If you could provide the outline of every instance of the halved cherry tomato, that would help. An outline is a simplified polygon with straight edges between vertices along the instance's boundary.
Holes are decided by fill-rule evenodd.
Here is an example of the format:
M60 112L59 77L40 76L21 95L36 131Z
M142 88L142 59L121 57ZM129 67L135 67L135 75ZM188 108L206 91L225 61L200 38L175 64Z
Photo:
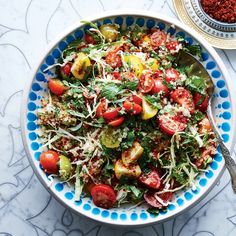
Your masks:
M123 106L126 112L131 112L131 114L135 114L133 115L140 114L142 111L142 107L139 105L133 102L134 103L127 101L126 100L123 104Z
M103 114L103 118L107 121L111 121L115 119L119 116L119 112L121 108L110 108L110 109L104 112Z
M115 71L115 72L112 73L113 77L112 79L119 80L121 81L122 79L121 75L120 74L120 73Z
M139 177L139 181L147 186L147 187L155 189L159 189L161 184L161 180L159 175L157 171L153 169L154 170L152 170L148 173L141 173L143 174Z
M139 80L139 90L144 93L149 93L152 89L154 85L154 79L152 78L152 74L150 73L146 73L144 76L143 74Z
M92 36L86 33L85 36L85 41L89 44L96 44L96 42Z
M132 81L134 81L136 78L135 74L132 72L124 72L123 74L122 72L122 77L127 80Z
M210 96L206 95L205 96L199 93L195 93L193 98L195 106L201 111L204 112L207 110L209 99L209 97Z
M161 203L156 199L154 195L156 193L150 192L148 192L144 194L144 198L147 203L151 206L156 208L161 209L164 207L162 203ZM164 203L168 204L168 202L172 199L173 195L173 193L171 192L168 192L160 194L158 196Z
M107 109L107 103L105 99L101 99L101 100L97 108L96 113L96 117L99 118L103 116L103 114Z
M176 51L178 46L179 46L179 43L176 41L172 41L167 43L166 44L166 48L170 51Z
M59 96L63 94L68 88L65 86L63 84L60 80L56 79L49 79L48 86L51 92L54 94Z
M112 208L116 201L116 195L113 189L108 185L103 184L99 184L91 188L91 194L94 204L99 207L107 209Z
M71 70L72 64L73 63L70 62L66 63L63 67L62 65L61 70L62 76L66 77L70 77L71 73Z
M195 109L195 105L193 101L193 97L191 93L187 90L184 88L180 87L172 91L170 96L172 100L179 104L188 109L190 113L194 113Z
M175 116L171 117L171 116L167 114L164 114L159 116L159 126L161 130L165 133L169 135L172 135L176 133L176 132L180 132L185 130L187 126L187 119L181 114L176 114Z
M111 126L113 127L116 127L120 125L124 122L125 118L124 117L120 117L116 119L115 119L107 124Z
M170 83L172 81L174 82L178 80L180 75L178 71L173 68L168 68L170 69L167 69L165 73L166 73L166 77L165 79L167 83Z
M122 62L121 57L119 54L116 53L120 50L120 47L117 47L115 50L108 53L105 59L106 63L110 65L113 68L117 68L118 66L118 68L122 66Z
M164 86L163 80L162 78L158 78L154 80L154 85L151 91L152 94L161 93L161 95L166 96L168 95L169 91L168 87L165 84Z
M40 163L45 172L49 174L57 174L59 170L58 162L60 158L58 153L52 150L48 150L50 151L43 152L40 156Z
M151 44L154 49L156 49L160 46L164 45L167 39L167 34L164 32L160 30L157 30L150 35Z
M132 98L133 102L139 105L143 104L142 103L142 97L141 96L137 94L133 94Z

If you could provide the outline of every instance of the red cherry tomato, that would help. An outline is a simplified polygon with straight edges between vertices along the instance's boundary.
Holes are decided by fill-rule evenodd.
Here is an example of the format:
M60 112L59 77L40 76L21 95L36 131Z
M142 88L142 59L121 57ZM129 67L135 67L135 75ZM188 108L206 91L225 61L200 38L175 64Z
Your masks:
M154 81L154 85L151 91L152 94L161 93L161 95L166 96L168 95L169 91L167 86L165 84L164 86L163 79L161 78L156 79Z
M103 114L103 118L107 121L111 121L115 119L119 116L119 112L121 108L110 108L110 109L104 112Z
M97 108L96 113L96 117L99 118L103 116L103 114L107 109L107 104L105 99L101 99L101 100Z
M195 106L201 111L204 112L207 110L209 100L209 96L207 95L205 96L199 93L195 93L193 98Z
M206 117L202 119L200 123L198 125L198 132L201 134L205 134L211 132L212 132L212 126L207 116Z
M49 79L48 86L51 92L54 94L59 96L63 94L68 88L65 86L63 84L60 80L56 79Z
M115 72L112 73L113 76L112 79L119 80L121 81L122 79L121 75L120 74L120 73L115 71Z
M139 80L139 90L144 93L149 93L152 89L154 85L154 78L153 80L152 75L151 73L147 73L147 74L141 76L141 78Z
M118 47L115 50L108 53L105 59L106 63L110 65L113 68L117 68L118 66L118 68L122 66L122 62L121 57L119 54L116 53L122 48Z
M165 73L166 73L166 77L165 79L167 83L170 83L172 81L174 82L178 80L180 75L178 71L173 68L168 68L170 69L167 69Z
M136 78L135 74L132 72L124 72L123 74L122 72L122 77L127 80L132 81L134 81Z
M120 117L108 123L108 125L113 126L111 127L115 127L119 126L124 122L125 118L124 117Z
M191 114L194 113L195 109L195 105L193 101L193 97L191 93L187 90L181 87L179 88L178 88L173 91L170 96L173 101L188 109Z
M164 32L160 30L156 30L158 31L153 32L150 37L151 41L151 44L154 49L156 49L160 46L165 45L167 38L167 34Z
M144 174L146 173L141 173L143 174L139 177L139 181L147 186L147 187L155 189L159 189L161 184L161 180L159 175L156 170L151 170L151 172Z
M142 111L142 107L139 105L133 102L134 103L127 101L126 100L123 104L123 106L126 112L131 112L131 114L136 115L136 114L140 114Z
M144 194L144 198L147 203L151 206L155 208L161 209L163 208L162 204L158 201L157 200L154 196L154 193L150 192L148 192Z
M167 43L166 44L166 48L170 51L174 51L175 52L176 51L178 46L179 46L179 43L176 41L172 41Z
M92 36L86 33L85 36L85 41L89 44L96 44L96 42Z
M145 200L150 206L160 209L164 208L165 206L156 199L153 192L148 192L144 194L144 198ZM173 193L171 192L165 192L167 193L158 194L158 197L162 199L161 200L165 203L168 203L172 198L173 197Z
M161 130L165 133L169 135L172 135L176 133L176 132L180 132L185 130L187 126L187 119L181 114L176 114L176 115L172 117L167 114L164 114L159 116L159 126Z
M40 155L40 163L45 172L49 174L57 174L59 169L59 168L57 164L59 160L59 154L56 152L52 150L48 150L50 151L44 152Z
M70 77L71 74L71 70L72 64L73 63L70 62L66 63L63 67L62 65L61 70L62 76L69 77Z
M99 184L91 188L91 194L94 204L99 207L107 209L112 208L116 201L116 195L113 189L108 185L103 184Z
M133 102L139 105L143 104L142 103L142 97L141 96L137 94L133 94L132 98Z

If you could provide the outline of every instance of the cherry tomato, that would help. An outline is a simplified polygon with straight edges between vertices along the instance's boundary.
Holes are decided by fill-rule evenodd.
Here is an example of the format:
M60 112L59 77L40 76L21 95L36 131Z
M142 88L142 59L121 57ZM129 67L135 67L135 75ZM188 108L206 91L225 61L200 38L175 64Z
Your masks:
M107 109L107 103L105 99L101 99L101 100L97 108L96 113L96 117L99 118L103 116L103 114Z
M61 70L62 76L66 77L70 77L71 73L71 70L72 64L73 63L70 62L66 63L63 67L62 65Z
M169 135L172 135L176 133L176 132L180 132L185 130L187 126L187 120L184 116L180 114L176 114L176 115L172 117L167 114L164 114L159 116L159 126L161 130L165 133Z
M68 88L65 86L63 84L60 80L56 79L49 79L48 86L51 92L54 94L59 96L63 94Z
M85 41L89 44L96 44L96 42L94 38L90 35L86 33L85 36Z
M144 184L148 187L155 189L159 189L161 184L161 180L159 175L157 171L155 170L151 170L151 172L147 173L141 173L143 174L139 177L139 181Z
M166 77L165 79L167 83L170 83L172 81L174 82L178 80L180 75L178 71L173 68L168 68L170 69L167 69L165 73L166 73Z
M167 34L164 32L160 30L156 30L158 31L153 32L150 37L152 47L155 49L156 49L160 46L165 45L167 38Z
M151 206L156 208L161 209L164 207L163 204L158 201L155 197L153 192L148 192L144 194L144 198L147 203ZM167 192L165 193L164 193L157 195L164 203L168 203L172 198L173 197L173 193L171 192Z
M151 206L155 208L161 209L163 208L162 204L158 201L157 200L154 196L154 193L150 192L148 192L144 194L144 198L147 203Z
M207 133L212 132L212 127L210 122L208 118L206 117L202 120L201 121L198 126L199 127L198 130L200 134L203 134Z
M103 118L107 121L111 121L117 118L119 115L120 108L110 108L110 109L104 112L103 114Z
M87 182L89 183L85 183L83 190L87 193L91 194L91 191L94 186L97 186L92 182Z
M123 104L123 106L126 112L131 112L131 114L136 115L136 114L140 114L142 111L142 107L139 105L133 102L134 103L127 101L126 100Z
M142 97L141 96L137 94L133 94L132 98L133 102L139 105L143 104L142 103Z
M121 82L122 78L120 74L120 73L115 71L115 72L112 73L112 77L113 75L112 79L116 80L120 80Z
M120 125L124 122L125 118L124 117L120 117L116 119L115 119L107 124L111 126L113 127L116 127Z
M94 204L99 207L107 209L112 208L116 201L116 195L113 189L108 185L103 184L99 184L91 188L91 194Z
M45 172L49 174L57 174L59 170L58 164L57 164L60 158L58 153L52 150L48 150L50 151L44 152L40 155L40 163Z
M173 91L170 96L173 101L188 109L191 114L194 113L195 109L195 105L193 101L193 97L191 93L187 90L181 87L179 88L178 88Z
M173 41L166 43L166 48L170 51L176 51L179 45L180 44L176 41Z
M118 66L118 68L122 66L122 62L121 57L119 54L116 53L120 50L120 47L117 47L115 50L108 53L105 59L106 63L110 65L113 68L117 68Z
M141 78L139 80L139 90L144 93L149 93L152 89L154 85L154 79L152 77L151 73L147 73L147 74L141 76Z
M207 110L209 100L209 96L207 95L205 96L199 93L195 93L193 98L195 106L201 111L204 112Z
M132 72L124 72L122 75L123 78L130 81L134 81L136 78L135 74Z
M166 96L168 95L169 91L167 86L165 84L164 86L163 79L161 78L156 79L154 81L154 85L151 91L152 94L160 93L161 91L161 95Z

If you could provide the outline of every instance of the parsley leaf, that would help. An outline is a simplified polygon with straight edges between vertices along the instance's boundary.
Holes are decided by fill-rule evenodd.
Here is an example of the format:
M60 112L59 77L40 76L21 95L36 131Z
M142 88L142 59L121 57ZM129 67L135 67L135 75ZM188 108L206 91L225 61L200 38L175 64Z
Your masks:
M136 90L138 86L138 79L134 79L136 80L124 82L121 86L122 88L132 90Z
M108 83L106 84L105 84L101 91L101 95L102 97L106 97L109 100L114 100L119 93L120 93L122 89L117 84L113 83Z
M154 108L161 109L162 107L160 103L160 98L159 94L154 94L156 95L148 95L144 96L145 100L151 104Z
M194 75L189 77L185 80L185 86L187 86L190 91L193 92L197 92L204 95L205 93L206 95L206 90L207 86L205 81L204 78L197 76Z
M122 141L121 145L121 149L123 150L128 148L131 147L132 147L135 137L134 130L130 131L129 131L126 138Z
M199 56L197 57L202 58L201 51L201 46L197 44L195 45L187 45L182 49L184 50L195 56Z

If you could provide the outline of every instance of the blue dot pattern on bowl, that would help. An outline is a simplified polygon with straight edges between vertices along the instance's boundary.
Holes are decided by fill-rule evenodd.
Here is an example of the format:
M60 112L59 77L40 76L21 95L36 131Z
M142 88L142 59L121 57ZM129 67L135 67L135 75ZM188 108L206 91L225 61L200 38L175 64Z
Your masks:
M89 27L85 26L80 29L77 29L58 43L58 44L45 59L35 76L28 98L27 110L27 121L26 128L28 132L28 142L35 161L38 162L38 168L41 168L39 164L41 149L41 144L37 142L38 136L37 115L36 111L39 106L40 108L40 100L44 93L47 91L45 82L47 82L49 76L54 74L50 71L44 72L47 67L54 64L61 55L61 53L68 45L68 44L76 39L81 39L84 37L84 33ZM229 134L231 129L230 123L229 122L231 118L231 107L228 90L227 89L226 84L216 63L208 53L202 49L202 53L201 53L204 66L209 72L214 80L218 92L217 92L216 97L221 97L221 103L215 105L218 111L215 115L220 118L221 122L219 125L223 132L222 137L226 143L230 138ZM161 217L143 211L139 212L131 211L130 213L123 210L118 212L111 210L106 210L95 207L92 201L85 198L83 198L79 201L73 201L75 206L77 207L82 211L88 212L95 216L111 219L113 221L124 221L128 220L135 221L140 220L145 221L154 217ZM196 190L189 190L183 194L176 197L168 207L166 211L160 211L160 215L166 215L177 210L181 207L183 207L200 193L202 188L206 187L210 181L214 176L214 172L222 165L223 159L220 153L216 153L214 160L210 165L207 172L198 177L197 186ZM105 19L103 23L110 23L114 22L123 27L130 26L137 24L141 27L143 26L150 29L157 26L160 30L166 29L169 34L183 37L190 45L196 42L195 40L184 32L172 27L165 22L157 21L154 19L148 19L141 17L126 16L128 17L118 16L113 19ZM74 200L74 192L65 190L67 189L63 183L57 182L54 186L54 190L59 193L62 193L65 201L70 201Z

